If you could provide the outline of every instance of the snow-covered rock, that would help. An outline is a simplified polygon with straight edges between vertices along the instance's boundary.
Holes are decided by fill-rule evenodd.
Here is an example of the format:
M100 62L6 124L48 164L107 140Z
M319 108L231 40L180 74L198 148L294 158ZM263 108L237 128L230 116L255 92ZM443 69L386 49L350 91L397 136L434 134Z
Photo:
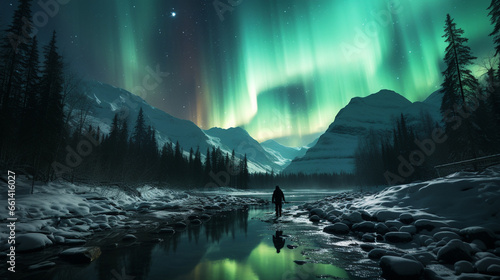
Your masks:
M53 244L53 243L47 236L47 235L39 233L27 233L25 234L18 234L16 237L16 250L20 252L23 252L39 250L44 248Z

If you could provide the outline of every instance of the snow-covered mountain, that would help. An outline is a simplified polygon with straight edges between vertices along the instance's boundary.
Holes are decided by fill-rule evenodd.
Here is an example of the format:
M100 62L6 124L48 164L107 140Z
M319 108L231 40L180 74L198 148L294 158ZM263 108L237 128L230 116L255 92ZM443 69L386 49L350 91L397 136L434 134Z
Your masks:
M160 146L168 142L176 144L177 140L186 153L191 147L195 150L199 147L204 159L207 148L220 147L223 152L231 153L234 148L236 155L240 158L247 154L250 172L269 172L273 170L278 173L287 166L295 156L293 153L282 154L269 147L263 147L242 128L235 128L225 129L215 128L204 131L191 121L176 118L150 105L140 97L122 89L98 82L88 82L88 89L85 93L91 104L88 120L94 127L99 127L103 133L109 133L113 117L118 112L123 119L128 120L129 128L132 130L140 108L142 108L147 124L153 126L156 130L157 140Z
M354 172L354 154L358 144L358 139L368 134L370 130L382 133L392 130L396 119L403 113L408 119L410 125L417 122L421 117L422 112L428 111L435 121L439 121L441 117L439 109L442 97L438 91L432 94L424 102L411 102L396 92L388 90L382 90L377 93L362 98L358 97L352 98L348 105L339 111L334 121L327 130L318 140L317 144L310 148L303 157L294 159L283 172L288 173L296 173L301 172L309 174L315 173Z

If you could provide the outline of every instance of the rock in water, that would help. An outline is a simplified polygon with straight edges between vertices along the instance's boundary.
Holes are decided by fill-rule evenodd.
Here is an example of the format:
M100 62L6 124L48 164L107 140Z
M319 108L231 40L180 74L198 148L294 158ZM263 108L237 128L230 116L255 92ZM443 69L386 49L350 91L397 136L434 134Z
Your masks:
M332 234L348 234L350 230L348 226L346 224L339 222L332 225L326 226L323 230L324 232Z
M379 264L382 270L382 275L385 279L394 280L398 280L402 279L409 280L419 280L424 270L423 266L420 262L400 257L390 256L383 256L380 261Z
M121 239L124 241L133 241L137 239L137 237L132 234L128 234L126 235Z
M312 222L318 222L320 221L320 217L318 215L314 215L312 216L308 219Z
M89 263L93 261L98 258L101 254L101 251L99 247L93 246L95 247L78 247L72 248L65 250L59 254L61 258L74 263Z

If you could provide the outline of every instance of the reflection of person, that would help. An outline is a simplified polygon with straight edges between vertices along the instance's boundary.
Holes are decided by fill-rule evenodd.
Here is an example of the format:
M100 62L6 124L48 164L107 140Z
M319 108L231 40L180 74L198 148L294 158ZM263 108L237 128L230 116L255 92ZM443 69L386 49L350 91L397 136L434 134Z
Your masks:
M277 252L279 254L281 249L283 248L285 244L285 239L281 236L283 235L283 231L276 231L276 233L277 234L273 235L273 242Z
M272 198L272 203L275 203L276 213L276 217L281 216L282 212L282 203L285 202L285 198L283 193L279 186L276 186L276 188L273 193Z

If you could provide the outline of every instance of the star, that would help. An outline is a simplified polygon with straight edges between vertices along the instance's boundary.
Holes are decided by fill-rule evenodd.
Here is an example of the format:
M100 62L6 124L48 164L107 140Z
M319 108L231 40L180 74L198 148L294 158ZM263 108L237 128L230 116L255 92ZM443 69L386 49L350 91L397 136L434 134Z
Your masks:
M176 17L176 12L172 11L171 13L171 17Z

